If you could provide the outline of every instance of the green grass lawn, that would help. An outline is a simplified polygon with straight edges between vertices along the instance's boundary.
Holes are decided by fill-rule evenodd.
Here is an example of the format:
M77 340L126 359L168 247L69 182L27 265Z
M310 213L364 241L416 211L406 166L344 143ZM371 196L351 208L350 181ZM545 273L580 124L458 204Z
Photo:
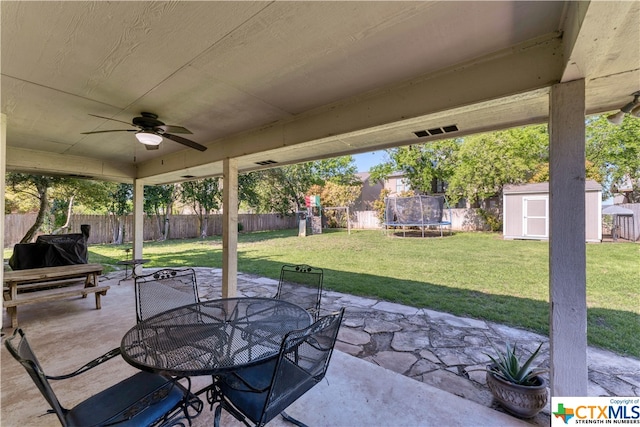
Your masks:
M387 237L379 231L329 231L319 235L297 237L297 230L240 234L238 271L277 279L282 263L304 263L323 268L325 288L356 295L376 297L389 301L502 323L548 334L549 319L548 242L516 240L503 240L501 234L481 233L459 233L441 238ZM610 349L618 353L640 357L640 244L620 243L587 244L588 344ZM146 267L179 266L222 267L222 245L220 235L203 240L185 240L145 243L143 254L152 261ZM113 265L124 257L124 246L98 245L90 247L90 261Z

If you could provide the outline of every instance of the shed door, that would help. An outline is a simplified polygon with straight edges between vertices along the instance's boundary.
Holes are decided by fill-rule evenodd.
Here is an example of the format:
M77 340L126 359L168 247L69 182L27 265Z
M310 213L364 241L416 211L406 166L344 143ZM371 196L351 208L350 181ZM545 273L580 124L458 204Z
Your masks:
M548 197L523 197L523 236L527 237L548 238Z

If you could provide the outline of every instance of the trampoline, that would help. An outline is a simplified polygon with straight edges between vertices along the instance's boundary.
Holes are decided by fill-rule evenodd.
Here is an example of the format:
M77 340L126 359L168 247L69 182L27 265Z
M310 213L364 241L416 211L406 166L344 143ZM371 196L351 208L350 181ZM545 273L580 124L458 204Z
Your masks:
M444 196L435 196L420 195L408 197L389 197L385 198L385 212L383 226L385 227L385 231L392 227L396 228L401 227L403 232L403 236L406 236L406 227L416 227L421 229L423 238L425 235L425 229L431 227L440 229L440 236L443 237L443 227L448 226L450 235L452 222L451 210ZM445 211L447 215L445 218Z

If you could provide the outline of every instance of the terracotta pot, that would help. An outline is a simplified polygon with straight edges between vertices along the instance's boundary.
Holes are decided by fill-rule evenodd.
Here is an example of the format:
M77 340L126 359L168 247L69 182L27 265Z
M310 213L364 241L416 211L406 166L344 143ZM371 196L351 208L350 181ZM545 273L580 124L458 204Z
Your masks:
M547 383L545 379L540 376L536 377L538 385L532 386L527 386L519 385L508 382L497 376L492 371L492 366L487 366L486 377L487 384L494 397L508 412L519 417L526 418L530 418L534 416L546 406L548 399Z

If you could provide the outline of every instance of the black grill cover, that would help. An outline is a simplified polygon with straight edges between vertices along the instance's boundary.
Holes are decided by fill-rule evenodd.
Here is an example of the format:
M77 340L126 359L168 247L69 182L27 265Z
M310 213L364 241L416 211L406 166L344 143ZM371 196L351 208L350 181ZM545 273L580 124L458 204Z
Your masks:
M81 225L82 233L77 233L61 235L42 235L37 238L35 243L23 244L15 244L13 254L9 261L10 267L14 270L19 270L44 267L59 266L78 264L86 264L88 261L87 242L90 230L90 225Z

